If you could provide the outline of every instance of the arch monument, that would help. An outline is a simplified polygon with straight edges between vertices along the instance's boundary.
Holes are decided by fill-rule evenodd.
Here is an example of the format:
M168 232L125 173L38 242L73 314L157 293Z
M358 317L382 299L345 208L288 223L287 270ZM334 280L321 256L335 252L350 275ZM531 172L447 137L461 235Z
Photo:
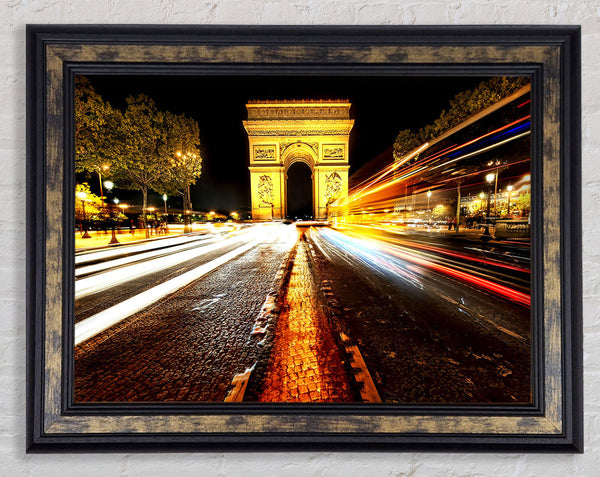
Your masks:
M327 205L348 194L348 157L349 135L354 123L350 116L351 103L346 100L331 100L265 101L255 100L247 103L248 119L243 122L249 141L251 195L253 220L258 221L284 219L287 215L287 176L290 166L297 162L304 162L311 169L313 216L317 220L327 219Z

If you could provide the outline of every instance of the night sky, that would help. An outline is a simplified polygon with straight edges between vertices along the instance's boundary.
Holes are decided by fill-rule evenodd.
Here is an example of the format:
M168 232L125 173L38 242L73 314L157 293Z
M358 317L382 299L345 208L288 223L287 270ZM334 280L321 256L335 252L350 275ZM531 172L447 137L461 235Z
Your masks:
M349 99L352 104L351 117L356 121L350 136L350 174L392 146L398 132L403 129L417 129L434 121L457 92L470 89L487 78L480 77L407 77L347 76L329 77L307 76L113 76L86 75L99 94L114 106L124 109L127 95L146 94L156 102L159 109L190 115L199 123L203 164L202 174L192 189L193 210L228 212L250 207L248 140L241 121L247 118L245 105L248 100L299 99ZM156 193L150 196L151 205L162 206L162 201ZM137 195L119 191L123 199L129 196L134 203Z

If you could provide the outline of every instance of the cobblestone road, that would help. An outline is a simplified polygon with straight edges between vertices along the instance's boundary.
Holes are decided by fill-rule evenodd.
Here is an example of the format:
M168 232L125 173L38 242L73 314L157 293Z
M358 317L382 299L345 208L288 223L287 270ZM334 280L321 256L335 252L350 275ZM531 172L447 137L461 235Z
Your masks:
M276 275L293 242L277 242L273 234L261 244L250 251L154 305L128 318L75 348L75 401L223 401L234 375L252 367L262 352L261 335L252 335L257 316L268 294L273 292Z
M402 287L400 281L379 276L359 261L340 253L320 240L327 257L320 252L316 254L315 265L319 278L330 285L337 304L329 310L339 331L350 337L352 344L358 344L383 402L418 402L452 403L503 402L530 402L530 348L527 332L528 310L510 303L457 284L453 289L445 278L430 274L428 280L431 286L421 289ZM499 332L496 328L484 326L486 322L471 311L480 301L488 312L512 318L511 328L523 334L524 338ZM444 296L464 297L464 304L451 308ZM311 239L319 239L316 230Z
M352 400L352 395L341 357L326 319L318 303L318 294L308 265L306 243L301 239L298 244L295 260L281 313L278 322L270 361L259 401L268 402L346 402Z

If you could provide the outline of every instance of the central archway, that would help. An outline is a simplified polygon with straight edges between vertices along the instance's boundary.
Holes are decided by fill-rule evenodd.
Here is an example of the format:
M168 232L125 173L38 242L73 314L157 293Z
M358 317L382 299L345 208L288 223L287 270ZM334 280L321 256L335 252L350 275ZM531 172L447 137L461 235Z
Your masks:
M295 161L287 170L286 179L287 201L287 218L295 220L299 219L306 220L310 220L314 218L312 175L312 171L308 165L300 161Z

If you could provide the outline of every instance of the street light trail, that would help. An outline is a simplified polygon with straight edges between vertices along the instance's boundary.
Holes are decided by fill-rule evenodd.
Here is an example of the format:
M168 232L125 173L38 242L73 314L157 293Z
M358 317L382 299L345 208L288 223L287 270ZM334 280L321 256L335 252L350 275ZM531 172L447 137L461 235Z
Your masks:
M135 313L145 308L190 283L256 246L257 242L254 240L212 261L141 293L84 320L75 325L75 346L94 336Z
M77 253L75 257L75 265L82 265L88 263L117 257L121 255L136 253L153 250L153 249L167 247L206 239L206 236L177 236L175 237L161 238L140 244L131 245L127 244L123 244L117 247L95 251L89 251Z
M451 251L443 248L422 243L394 238L393 241L393 245L402 246L409 248L413 248L431 251L437 254L449 256L449 257L463 259L470 262L477 262L489 266L502 268L526 274L530 274L530 269L524 267L513 265L497 260L486 259L463 253ZM368 234L369 229L382 231L387 233L398 234L398 232L387 228L374 226L371 227L363 225L356 225L354 227L358 227L366 229Z
M98 263L90 265L78 267L75 272L75 276L77 277L94 273L109 269L118 267L135 262L141 262L150 259L159 257L159 252L165 255L169 255L183 251L212 243L219 239L217 236L211 236L189 242L191 241L185 241L186 243L175 245L171 245L167 247L160 247L159 250L154 249L150 251L134 254L126 253L124 257Z
M113 287L120 284L140 277L152 273L177 265L196 258L211 252L224 248L237 242L246 242L254 239L254 233L246 233L240 237L231 237L220 242L194 249L180 252L152 260L123 266L117 269L113 269L84 278L77 280L75 284L75 293L76 299Z
M329 241L355 256L362 263L379 272L391 271L397 276L408 282L411 277L406 270L419 271L413 267L407 267L406 262L422 267L463 282L499 296L526 307L530 307L530 295L493 281L447 266L388 245L369 240L368 245L364 239L360 240L332 230L322 230L321 235ZM416 282L414 286L420 286ZM399 263L396 259L401 259Z

